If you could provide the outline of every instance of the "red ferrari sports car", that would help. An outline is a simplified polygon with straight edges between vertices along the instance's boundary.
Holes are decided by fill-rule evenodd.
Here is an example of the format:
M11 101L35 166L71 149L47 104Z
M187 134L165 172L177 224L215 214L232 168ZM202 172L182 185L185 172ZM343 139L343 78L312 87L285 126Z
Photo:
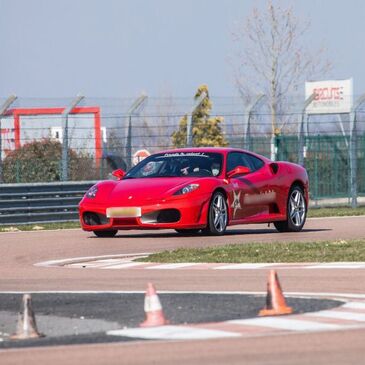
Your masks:
M273 223L278 231L300 231L305 223L308 203L308 178L305 168L289 162L274 162L262 156L243 150L228 148L190 148L164 151L150 156L140 162L126 173L122 169L112 172L119 180L101 181L88 190L79 205L79 211L82 228L87 231L93 231L97 237L114 237L118 230L137 229L175 229L178 233L192 234L201 231L214 235L223 235L228 225L255 223Z

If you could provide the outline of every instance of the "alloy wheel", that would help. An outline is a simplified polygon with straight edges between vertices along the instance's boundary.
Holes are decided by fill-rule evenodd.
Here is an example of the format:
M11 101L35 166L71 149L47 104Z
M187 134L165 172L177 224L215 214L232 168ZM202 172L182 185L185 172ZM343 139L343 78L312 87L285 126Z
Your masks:
M306 210L305 201L303 194L299 189L294 189L291 194L290 196L289 205L289 215L291 220L294 225L298 227L302 225L305 219L306 214Z
M214 197L212 204L213 214L213 223L214 227L217 231L218 232L222 232L226 229L227 223L228 214L227 211L227 205L225 201L224 196L221 194L216 194Z

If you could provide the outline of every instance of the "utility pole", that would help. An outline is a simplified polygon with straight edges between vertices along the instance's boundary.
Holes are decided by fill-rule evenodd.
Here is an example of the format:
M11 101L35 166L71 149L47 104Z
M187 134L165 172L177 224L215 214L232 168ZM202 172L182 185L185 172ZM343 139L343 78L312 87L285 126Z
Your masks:
M126 141L125 154L127 166L127 169L130 169L132 166L132 141L133 135L132 137L133 132L132 117L138 116L138 115L143 109L148 99L147 95L142 94L142 95L137 98L130 107L127 112L128 124L127 130L126 133Z
M256 97L253 101L253 102L249 104L247 108L247 112L245 116L245 121L243 137L243 145L244 149L248 150L252 150L251 129L251 119L256 109L263 100L264 100L265 96L264 94L260 94L256 96Z
M4 182L3 181L3 177L2 154L2 141L1 124L1 120L4 115L5 115L9 108L17 98L17 96L15 95L10 95L6 100L1 106L0 109L0 183Z
M351 204L352 209L357 207L357 193L358 189L357 182L357 124L356 115L359 108L365 101L365 93L359 97L359 98L351 110L350 115L350 139L349 148L350 170L350 182Z
M192 127L193 122L192 119L193 115L197 109L202 103L207 96L206 92L204 91L196 100L193 107L191 111L188 115L187 124L187 135L186 146L189 147L193 147L192 144L192 131L193 125Z
M305 148L305 140L304 136L305 132L304 129L304 125L307 124L307 130L308 128L308 116L306 112L307 107L311 104L315 97L315 94L313 93L305 100L302 111L301 115L301 119L299 124L298 133L298 164L304 166Z
M61 117L62 117L63 136L62 153L62 173L61 175L62 181L68 181L68 117L71 112L84 98L84 96L78 95L77 95L70 104L63 112Z

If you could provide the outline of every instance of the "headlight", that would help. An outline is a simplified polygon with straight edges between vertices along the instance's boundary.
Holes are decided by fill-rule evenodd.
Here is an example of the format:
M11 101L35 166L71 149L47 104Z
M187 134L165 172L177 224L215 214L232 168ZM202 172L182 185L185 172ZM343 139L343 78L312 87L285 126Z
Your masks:
M193 192L194 191L199 188L199 184L191 184L184 186L184 187L173 194L174 195L182 195Z
M91 198L95 198L96 194L97 194L98 188L97 186L93 186L87 191L86 196L86 197Z

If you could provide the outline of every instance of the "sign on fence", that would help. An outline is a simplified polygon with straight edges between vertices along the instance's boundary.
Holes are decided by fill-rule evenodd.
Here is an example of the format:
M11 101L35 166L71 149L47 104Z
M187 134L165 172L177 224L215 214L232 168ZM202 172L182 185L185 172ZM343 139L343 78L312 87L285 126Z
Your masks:
M150 156L150 152L144 149L143 149L135 152L133 156L133 164L136 165L145 158L149 156Z
M327 114L350 113L353 103L353 79L339 80L313 81L305 83L305 92L306 100L314 93L315 96L313 100L306 109L307 114Z

